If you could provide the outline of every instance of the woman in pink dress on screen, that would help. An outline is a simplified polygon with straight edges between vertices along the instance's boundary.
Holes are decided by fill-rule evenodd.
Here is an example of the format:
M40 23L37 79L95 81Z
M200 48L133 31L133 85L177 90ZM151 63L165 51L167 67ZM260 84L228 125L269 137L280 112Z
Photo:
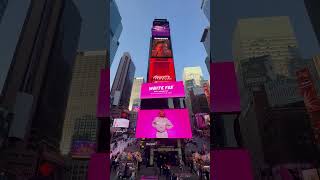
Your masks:
M159 115L157 118L156 116L152 122L152 126L157 129L156 138L168 138L168 134L167 130L173 128L173 125L170 120L166 117L165 118L165 114L163 110L160 110Z

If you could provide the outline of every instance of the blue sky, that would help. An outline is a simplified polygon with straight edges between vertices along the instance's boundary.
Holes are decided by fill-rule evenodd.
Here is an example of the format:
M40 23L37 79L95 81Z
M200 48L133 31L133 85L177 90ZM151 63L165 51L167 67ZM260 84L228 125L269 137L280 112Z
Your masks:
M147 73L149 49L152 23L155 18L167 18L170 24L172 44L177 80L182 80L183 67L192 66L201 66L205 79L209 79L209 75L204 61L207 55L203 43L200 42L204 28L209 26L209 22L205 16L201 8L201 4L202 0L116 0L122 19L123 30L119 40L120 44L111 67L111 82L112 84L121 57L124 52L128 52L130 53L136 67L135 77L142 76L146 78Z

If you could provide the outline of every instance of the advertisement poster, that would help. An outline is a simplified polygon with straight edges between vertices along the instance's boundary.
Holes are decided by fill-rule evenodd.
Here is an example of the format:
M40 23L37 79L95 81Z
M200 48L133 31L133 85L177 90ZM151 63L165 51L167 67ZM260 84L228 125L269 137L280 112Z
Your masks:
M88 158L89 157L94 153L95 153L96 147L96 142L80 140L76 141L73 141L72 145L71 154L72 157L84 158Z
M235 73L234 62L220 62L218 63L211 63L210 68L211 71L210 76L210 91L211 104L210 102L211 107L211 111L217 113L228 113L239 112L241 111L240 104L240 95L237 83L237 78Z
M151 57L155 58L159 58L172 57L172 52L170 40L167 38L154 38L152 42L152 46Z
M167 82L171 82L176 81L174 65L173 59L171 58L162 59L156 58L150 58L149 65L148 83Z
M120 118L116 118L115 120L114 118L113 127L122 128L128 128L129 126L129 120L128 119Z
M170 36L170 33L169 22L165 21L156 21L153 23L152 32L152 36Z
M318 96L317 98L317 93L311 76L309 70L306 68L300 70L296 73L297 75L298 83L301 95L305 98L304 99L305 105L310 117L312 122L311 122L314 132L316 143L320 144L320 100Z
M140 99L159 98L164 98L181 97L185 97L185 95L184 86L182 81L178 81L176 82L172 82L152 83L146 83L142 84L141 88L141 92Z
M192 138L192 133L190 123L189 115L187 109L168 109L162 110L140 110L138 114L138 118L136 128L136 138Z

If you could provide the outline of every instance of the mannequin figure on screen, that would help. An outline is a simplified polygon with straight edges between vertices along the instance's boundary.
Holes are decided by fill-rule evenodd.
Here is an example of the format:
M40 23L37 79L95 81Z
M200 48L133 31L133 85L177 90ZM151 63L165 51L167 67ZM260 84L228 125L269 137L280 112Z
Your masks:
M168 138L168 134L167 130L173 128L173 125L170 120L166 117L165 118L165 114L163 110L160 110L159 115L158 117L155 117L152 123L152 126L157 129L156 138Z

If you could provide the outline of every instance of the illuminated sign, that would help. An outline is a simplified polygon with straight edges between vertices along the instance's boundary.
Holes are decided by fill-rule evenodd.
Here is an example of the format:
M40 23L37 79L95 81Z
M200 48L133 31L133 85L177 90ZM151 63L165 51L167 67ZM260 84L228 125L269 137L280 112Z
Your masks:
M76 140L78 141L73 141L71 151L71 156L74 157L82 158L86 158L90 157L94 152L95 154L96 146L96 142L81 140Z
M138 117L136 129L136 138L192 138L192 133L190 123L189 114L187 109L168 109L162 110L139 110Z
M180 97L185 97L185 95L184 86L182 81L177 81L179 82L173 82L153 83L146 83L142 84L141 88L141 92L140 99L160 98Z
M167 38L154 38L152 42L152 46L151 57L163 58L164 57L172 57L172 50L170 40Z
M171 82L176 81L174 65L173 59L171 58L161 58L163 59L155 58L150 58L149 65L148 79L148 83L165 82Z
M318 96L317 95L316 89L309 71L306 67L296 72L298 81L299 87L301 94L304 98L305 105L310 117L312 126L314 132L315 138L317 144L320 144L320 100Z
M100 72L100 85L99 90L98 103L97 108L96 117L100 118L103 117L108 117L109 109L109 87L108 89L109 81L109 70L107 69L102 69Z
M153 23L152 32L152 36L170 36L170 33L169 22L165 21L154 21Z
M128 119L120 118L116 118L115 120L114 118L113 127L125 128L128 128L129 126L129 120Z
M210 99L211 97L211 104L210 102L212 112L221 113L235 112L239 112L241 111L240 106L240 94L238 89L237 78L235 72L234 63L232 62L218 62L216 63L211 63L210 68L211 73L210 74L210 81L211 86L210 87L211 93Z

